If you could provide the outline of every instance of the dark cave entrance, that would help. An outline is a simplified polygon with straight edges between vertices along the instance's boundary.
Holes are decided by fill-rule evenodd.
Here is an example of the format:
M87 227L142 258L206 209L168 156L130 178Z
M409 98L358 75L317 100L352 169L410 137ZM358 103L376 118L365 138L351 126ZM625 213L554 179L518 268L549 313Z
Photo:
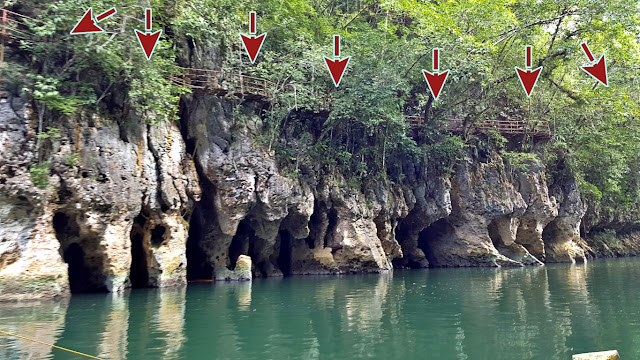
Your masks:
M327 215L328 223L324 239L324 247L330 247L335 250L341 246L338 242L337 245L334 240L334 236L336 232L338 224L338 219L339 221L337 210L333 206L328 210Z
M68 274L70 290L72 294L77 293L90 292L87 286L90 280L89 277L89 269L85 266L84 261L85 254L80 245L76 243L71 243L64 252L63 260L68 264Z
M555 220L553 221L552 221L543 228L542 237L543 242L546 246L554 241L556 237L557 233L555 224Z
M418 246L424 253L426 258L429 262L429 267L437 267L439 262L437 255L436 246L447 237L447 235L453 233L453 228L447 220L446 218L442 218L433 223L419 233L418 242Z
M131 257L130 278L131 288L141 288L149 286L149 276L147 258L147 250L144 243L144 229L146 221L142 215L138 215L135 220L130 234L131 246Z
M191 218L188 237L186 247L187 269L187 281L204 280L211 280L213 277L213 268L207 258L207 256L201 246L205 234L204 233L202 215L200 208L201 207L197 205Z
M151 234L151 245L156 248L160 247L164 242L164 236L166 232L166 228L162 225L158 225L152 229Z
M292 237L287 230L280 230L279 233L280 243L278 255L278 266L284 277L285 276L290 276L292 268Z
M81 237L79 225L76 219L62 212L58 212L53 215L52 223L56 236L60 244L60 253L63 259L68 265L68 271L69 287L72 294L80 293L107 292L105 282L106 278L104 273L103 258L98 239L94 237Z
M238 225L236 233L232 240L228 250L228 262L230 271L234 269L238 258L241 255L251 256L254 262L256 258L252 253L253 247L257 241L263 241L257 238L254 231L249 222L248 218L244 218Z
M490 222L487 229L488 229L488 234L495 248L498 249L505 247L504 242L499 232L497 221L499 221L497 217Z

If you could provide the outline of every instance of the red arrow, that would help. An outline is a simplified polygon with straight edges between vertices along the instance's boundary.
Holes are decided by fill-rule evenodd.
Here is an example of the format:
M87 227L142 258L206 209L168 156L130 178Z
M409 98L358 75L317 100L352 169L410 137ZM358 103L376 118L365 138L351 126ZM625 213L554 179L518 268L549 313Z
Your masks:
M151 34L152 24L152 9L146 7L145 12L145 32L140 31L136 29L134 30L140 44L147 59L149 61L158 43L159 38L162 33L162 29L159 30Z
M243 34L240 34L241 39L252 64L254 64L264 42L267 33L264 33L259 36L247 36Z
M595 59L587 45L584 41L581 45L585 53L589 59L592 65L588 66L582 66L581 68L601 83L606 87L608 87L608 80L606 62L606 58L604 53L596 63Z
M326 57L324 57L325 62L330 72L333 81L335 86L338 87L341 81L350 59L350 57L347 57L341 60L332 60Z
M138 30L135 30L136 35L146 57L149 61L157 45L159 38L162 33L162 29L152 33L144 33Z
M92 8L89 8L71 31L70 34L75 35L82 34L101 33L105 31L95 24L92 12Z
M117 13L117 11L115 7L112 7L112 8L96 16L96 20L97 22L101 22L112 16Z
M533 89L537 83L542 67L538 67L537 69L533 70L523 70L517 67L516 68L517 74L519 77L522 85L528 97L530 97Z
M439 65L439 49L433 49L433 73L427 71L423 69L422 71L431 93L435 100L437 100L450 71L448 69L441 73L438 73Z
M250 21L250 35L248 36L241 33L239 34L243 43L245 49L249 57L252 64L254 64L264 42L267 33L264 33L256 37L256 14L254 10L249 13Z
M112 7L112 8L100 14L93 20L92 8L89 8L70 33L72 35L77 34L81 34L100 33L105 31L103 29L96 25L96 22L100 22L108 18L117 13L116 9Z
M532 66L532 62L531 58L532 56L531 45L527 45L526 48L526 57L525 55L526 70L520 69L522 68L515 67L516 72L525 91L527 97L530 97L533 90L539 78L541 71L543 68L542 66L532 70L529 68Z
M326 65L332 77L335 87L338 87L340 83L345 72L351 57L346 57L341 60L339 59L340 55L340 35L334 35L334 59L329 59L327 56L323 57Z

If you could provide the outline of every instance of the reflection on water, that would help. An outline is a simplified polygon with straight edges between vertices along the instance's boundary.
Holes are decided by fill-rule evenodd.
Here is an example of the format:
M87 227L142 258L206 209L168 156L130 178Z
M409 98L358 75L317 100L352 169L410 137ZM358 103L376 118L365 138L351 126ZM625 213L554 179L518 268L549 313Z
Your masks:
M58 302L11 304L0 304L0 330L50 343L55 343L64 328L68 300ZM51 357L52 349L48 346L16 338L0 335L0 359L20 359L24 358L35 359L46 359Z
M200 284L174 289L147 289L120 295L96 295L76 296L66 301L20 304L0 304L0 329L109 359L262 359L424 358L457 359L568 359L575 353L618 348L624 359L640 359L640 259L620 259L579 264L513 269L436 269L421 271L397 271L393 274L332 277L302 277L262 280L251 283ZM0 359L70 359L69 354L27 341L0 336Z
M104 317L105 327L101 335L101 340L98 347L98 357L116 360L127 359L127 346L128 340L127 336L129 325L129 313L128 304L123 296L117 296L112 299L109 313Z

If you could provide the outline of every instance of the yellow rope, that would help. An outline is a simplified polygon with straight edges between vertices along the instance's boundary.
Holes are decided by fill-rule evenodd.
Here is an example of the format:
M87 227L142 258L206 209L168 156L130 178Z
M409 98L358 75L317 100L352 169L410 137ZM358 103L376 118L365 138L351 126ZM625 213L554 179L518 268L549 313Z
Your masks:
M10 336L16 337L22 339L45 345L72 353L84 356L88 358L101 360L103 359L93 356L89 355L79 352L62 347L57 346L52 344L50 344L37 340L18 335L3 331L0 330L0 334L4 334Z

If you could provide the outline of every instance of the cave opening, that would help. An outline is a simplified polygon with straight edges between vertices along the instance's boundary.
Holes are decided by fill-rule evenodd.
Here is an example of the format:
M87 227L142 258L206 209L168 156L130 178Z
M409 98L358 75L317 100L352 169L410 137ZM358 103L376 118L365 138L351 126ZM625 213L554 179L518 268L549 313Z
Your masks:
M410 260L411 257L408 249L412 249L412 235L415 231L416 226L413 220L414 214L410 212L406 217L399 219L395 232L395 238L397 241L404 256L392 259L392 264L395 269L414 268L421 267Z
M338 214L336 209L332 206L327 213L328 220L328 224L324 240L324 247L330 247L335 248L332 246L333 240L334 235L337 229L338 223Z
M189 231L186 246L187 270L187 281L210 280L213 278L213 268L201 246L201 244L205 236L200 206L196 206L190 222Z
M147 250L144 243L144 229L146 220L142 215L138 215L135 220L130 234L131 248L130 284L132 288L141 288L149 286L149 276L147 258Z
M325 239L318 239L318 235L321 231L323 221L323 217L327 215L324 212L319 210L318 204L317 200L314 204L314 208L312 213L309 219L308 225L310 230L308 236L304 239L309 249L315 249L316 245L316 239L323 241Z
M164 236L166 232L166 228L161 225L157 225L159 226L154 227L151 232L151 245L156 248L161 246L164 242Z
M134 288L138 288L147 287L149 282L149 276L147 264L146 253L143 243L143 238L142 234L131 234L131 251L132 259L130 271L130 276L131 286Z
M545 245L546 245L554 240L556 235L556 231L554 221L551 221L550 223L546 225L543 229L542 235L542 239Z
M89 273L90 269L85 265L84 260L85 255L80 245L76 243L72 243L65 249L63 259L68 265L68 273L69 285L71 293L77 293L90 292L89 286Z
M493 219L492 220L487 227L489 236L495 248L498 249L502 247L504 247L504 242L499 232L498 227L497 221L497 217Z
M555 218L543 228L542 235L542 240L545 251L542 255L537 258L544 262L544 261L548 260L547 255L550 249L553 249L558 237L559 232L557 224Z
M250 247L253 242L257 241L254 230L250 225L248 218L244 218L238 225L235 236L234 235L228 250L228 262L230 271L234 269L238 258L241 255L251 256L250 251ZM255 261L255 257L251 259Z
M56 236L60 242L61 241L66 240L68 236L71 229L68 229L70 220L70 218L67 214L60 212L56 212L53 217L52 222Z
M438 260L436 248L447 236L449 234L453 232L453 228L446 218L442 218L433 223L419 233L418 242L418 247L424 252L425 256L429 263L429 267L437 267L439 262ZM410 268L417 264L409 264Z
M63 212L56 212L53 217L52 222L53 228L60 245L60 253L63 259L68 266L68 275L69 287L72 294L82 293L103 292L107 291L105 282L106 278L104 272L102 251L97 238L89 236L81 236L79 224L76 219Z
M278 257L278 266L284 277L285 276L290 276L292 268L292 236L288 231L284 230L280 230L279 233L280 243Z

